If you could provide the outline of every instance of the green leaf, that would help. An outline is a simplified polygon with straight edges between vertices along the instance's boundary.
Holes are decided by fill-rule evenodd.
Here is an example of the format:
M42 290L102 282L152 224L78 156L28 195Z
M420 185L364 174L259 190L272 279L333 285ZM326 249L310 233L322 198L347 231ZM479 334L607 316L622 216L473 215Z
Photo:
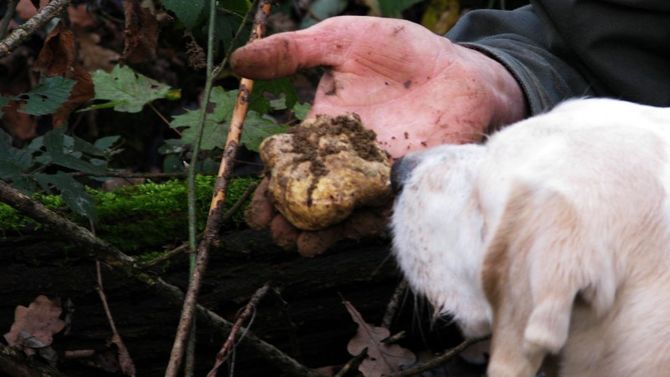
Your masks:
M279 99L284 94L286 108L290 108L294 106L297 101L297 94L293 85L289 78L280 78L282 79L268 80L259 80L254 82L254 89L252 93L249 106L250 110L256 111L260 113L266 113L272 109L273 109L271 101L267 99L266 95L269 94L276 99Z
M112 136L102 137L94 142L94 146L99 149L105 151L107 150L119 140L120 136L116 135Z
M247 0L227 0L222 3L224 4L223 9L227 10L227 11L235 13L242 17L248 12L251 6L251 1Z
M21 178L23 173L33 165L32 152L26 149L20 149L16 148L11 145L11 136L0 129L0 179L11 181L15 181Z
M83 160L76 157L82 153L77 154L77 150L67 154L66 141L67 138L73 139L69 136L65 135L63 129L54 129L44 135L44 144L46 147L46 152L40 156L36 160L41 163L46 164L54 164L77 171L92 174L104 174L106 169Z
M262 116L258 113L254 111L249 111L244 124L244 129L241 138L241 143L248 149L257 152L262 141L266 138L272 135L286 132L288 128L285 126L277 124L272 118Z
M8 104L12 100L9 98L0 96L0 119L3 117L4 113L2 112L2 108Z
M230 120L238 91L226 91L221 87L213 87L211 95L210 102L214 104L214 109L207 117L204 127L201 148L203 150L210 150L217 147L222 148L225 142L227 131L227 127L226 123ZM188 110L183 114L174 116L169 127L182 129L182 141L186 143L193 144L197 135L196 130L200 117L200 110Z
M108 100L109 102L92 106L84 110L89 110L93 108L108 107L112 107L117 111L128 112L133 113L141 111L146 104L154 100L167 97L171 88L167 85L135 72L129 67L116 65L110 73L100 70L95 71L92 76L95 88L95 99L100 100Z
M210 150L218 147L222 148L226 138L227 128L225 123L215 121L213 116L209 115L206 120L204 127L202 141L200 146L202 150ZM171 128L183 128L181 135L181 140L186 143L193 144L196 138L196 127L200 118L200 110L193 111L189 110L184 114L175 116L170 124Z
M185 27L190 30L199 25L205 19L204 15L204 11L206 8L206 0L163 0L164 7L173 12Z
M308 103L297 103L293 108L292 110L296 118L300 120L304 120L311 108L311 105Z
M85 189L83 185L67 174L62 172L54 174L36 174L34 177L43 188L47 191L51 185L59 190L66 205L74 212L95 221L96 215L95 206L92 199Z
M82 152L91 156L105 157L105 151L86 141L77 137L73 137L74 145L72 146L73 150L78 152Z
M389 17L402 18L402 12L404 11L413 5L418 3L423 0L378 0L379 7L381 12L382 16Z
M348 6L348 0L315 0L310 6L306 16L302 21L299 28L306 28L315 24L319 21L324 19L338 15Z
M76 81L58 76L46 78L42 83L28 92L23 93L16 97L16 100L23 100L27 101L17 110L33 115L44 115L53 113L66 101L70 94L70 92Z

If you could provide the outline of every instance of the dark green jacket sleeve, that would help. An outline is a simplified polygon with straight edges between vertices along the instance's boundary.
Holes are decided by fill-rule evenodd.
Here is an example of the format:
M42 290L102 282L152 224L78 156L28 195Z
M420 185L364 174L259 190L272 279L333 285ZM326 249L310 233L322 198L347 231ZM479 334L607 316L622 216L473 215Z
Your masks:
M612 97L657 106L670 106L670 0L536 0L529 5L513 11L479 10L467 13L446 36L451 40L480 51L499 61L512 73L524 91L532 115L552 107L563 99L584 96Z

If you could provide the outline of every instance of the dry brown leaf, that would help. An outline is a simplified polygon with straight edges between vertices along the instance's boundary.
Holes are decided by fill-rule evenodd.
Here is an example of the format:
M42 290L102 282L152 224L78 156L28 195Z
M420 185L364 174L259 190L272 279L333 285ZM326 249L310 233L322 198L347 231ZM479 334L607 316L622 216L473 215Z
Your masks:
M159 31L159 26L155 16L149 8L141 7L139 0L124 0L124 6L125 24L124 37L125 41L123 55L124 61L133 64L143 63L148 60L154 60L156 57L156 49Z
M359 366L358 369L365 377L379 377L397 372L406 367L414 363L416 359L414 354L410 351L398 345L392 344L385 344L382 341L390 336L390 332L387 328L373 326L367 323L349 301L342 301L351 316L353 321L358 324L358 329L356 334L349 342L347 346L348 352L353 356L359 355L363 350L367 349L367 356Z
M98 22L88 10L87 4L79 4L77 5L71 5L68 9L68 16L70 20L71 25L76 28L91 28L97 26Z
M29 0L20 0L16 7L15 13L23 20L27 20L33 16L37 13L37 9L33 1ZM40 0L39 3L40 8L48 4L49 0Z
M65 326L65 322L59 318L62 310L57 299L53 301L43 295L39 295L28 307L18 305L15 311L15 319L9 332L3 335L10 346L18 346L27 351L31 351L31 347L37 349L49 346L53 341L53 335L61 331Z
M89 101L94 95L94 87L89 72L85 69L77 62L74 38L72 31L60 22L49 34L46 39L35 64L34 69L48 76L62 76L74 80L75 84L67 101L54 113L52 122L54 127L60 127L65 124L71 112L81 105Z
M24 141L29 140L37 136L36 129L37 125L37 121L36 117L17 111L19 103L15 101L9 102L9 104L2 108L3 116L1 121L5 126L5 128L11 135L15 139Z
M75 62L76 54L74 38L73 34L63 23L59 23L47 36L41 49L33 68L49 76L61 76L65 75Z
M112 50L104 48L98 45L100 41L100 35L93 33L89 33L77 32L77 40L79 43L79 56L82 62L83 67L86 71L91 72L100 69L108 72L111 71L115 63L120 59L120 55L116 52Z

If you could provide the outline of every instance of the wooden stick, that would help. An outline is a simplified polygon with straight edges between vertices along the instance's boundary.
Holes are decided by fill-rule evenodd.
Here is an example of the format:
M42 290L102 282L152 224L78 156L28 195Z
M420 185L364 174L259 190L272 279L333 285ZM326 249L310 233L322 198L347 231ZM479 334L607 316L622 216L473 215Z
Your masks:
M168 365L166 369L165 377L176 377L183 358L183 353L186 340L190 332L198 294L208 261L209 248L216 240L221 223L225 193L228 182L228 176L232 170L233 162L239 144L242 128L248 107L249 98L253 84L252 80L242 79L230 126L215 187L215 192L210 207L210 211L205 228L203 239L198 246L196 264L190 280L184 303L181 317L179 322ZM255 18L250 41L260 38L265 30L265 23L271 11L271 1L263 0L260 4Z
M254 293L246 306L233 325L229 335L219 352L217 353L215 363L213 367L208 374L207 377L215 377L219 367L224 363L235 344L235 341L237 334L242 327L243 323L247 320L256 309L256 307L261 299L266 295L270 287L269 283L266 283Z
M13 30L9 35L0 42L0 58L7 55L18 45L56 16L68 6L71 0L52 0L51 2L40 9L34 16L29 19L22 25Z

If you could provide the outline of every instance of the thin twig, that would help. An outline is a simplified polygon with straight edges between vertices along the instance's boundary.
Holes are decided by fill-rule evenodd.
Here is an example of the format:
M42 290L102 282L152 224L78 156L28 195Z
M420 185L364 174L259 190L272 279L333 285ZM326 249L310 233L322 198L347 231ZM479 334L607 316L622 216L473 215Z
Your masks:
M184 293L177 287L166 282L161 278L145 272L138 268L134 259L106 242L96 237L88 230L59 215L0 180L0 200L12 207L22 214L42 224L53 231L56 235L79 246L72 250L83 254L81 256L97 259L121 272L124 277L133 279L151 288L159 295L175 306L181 305L184 300ZM250 334L244 338L245 344L254 349L257 354L273 364L288 376L297 377L318 377L315 373L301 364L272 345ZM197 304L196 309L199 320L223 334L228 334L232 327L231 323L205 307Z
M119 364L123 373L128 376L132 377L136 377L136 371L134 363L122 338L117 330L104 290L100 261L96 259L96 269L97 283L96 290L98 293L101 301L112 332L112 343L117 346ZM96 235L95 229L93 221L89 219L90 227L91 231L94 236Z
M170 123L164 115L150 102L148 104L149 106L160 119L172 130L178 135L181 136L181 132L174 128L170 127Z
M112 343L116 344L119 360L119 364L123 373L128 376L132 377L136 377L136 371L134 363L130 356L129 352L116 328L114 320L111 313L103 286L100 261L96 261L97 286L96 288L104 308L112 333Z
M426 362L411 368L406 369L398 373L385 376L386 377L405 377L417 375L423 372L436 368L454 358L470 346L478 342L489 339L489 336L477 338L467 339L458 345L446 351L442 354Z
M13 30L9 35L0 42L0 57L4 57L10 53L10 51L20 44L32 34L45 25L50 20L55 17L69 5L70 0L53 0L40 9L34 16L29 19L22 25Z
M252 80L242 79L231 121L215 187L215 191L210 208L210 212L206 224L203 239L198 246L196 266L191 276L180 320L173 345L165 377L175 377L182 360L184 345L192 323L194 310L197 302L197 298L208 260L210 245L216 241L216 237L221 224L222 211L227 185L227 178L232 170L233 162L239 142L253 84ZM270 13L271 5L270 0L263 0L260 4L256 15L250 41L261 38L265 30L265 22ZM210 23L214 17L210 15ZM211 87L211 80L207 81ZM207 108L203 108L203 114Z
M4 17L0 23L0 40L6 36L10 21L12 20L18 0L8 0Z
M225 362L230 352L235 344L235 339L243 324L256 309L256 307L261 299L266 295L270 287L269 283L266 283L253 294L248 303L233 325L230 333L219 352L217 353L215 363L213 367L208 374L207 377L215 377L219 367Z
M401 300L407 288L407 283L404 278L397 286L388 304L382 321L381 326L382 327L389 329L392 323L398 309L400 305Z
M333 377L343 377L347 375L351 371L357 369L360 364L367 356L367 347L361 353L355 356L348 361Z

